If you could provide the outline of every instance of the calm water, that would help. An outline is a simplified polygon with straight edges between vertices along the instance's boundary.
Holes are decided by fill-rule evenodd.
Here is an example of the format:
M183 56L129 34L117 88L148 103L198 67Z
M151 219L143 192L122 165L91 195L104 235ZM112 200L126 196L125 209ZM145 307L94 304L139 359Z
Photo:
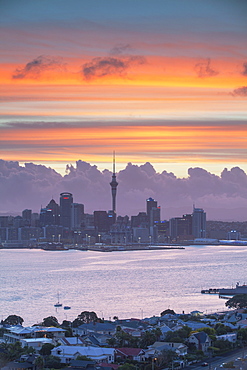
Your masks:
M84 310L95 311L99 317L110 318L116 315L120 318L135 317L140 318L160 314L164 309L171 308L177 312L198 310L210 312L225 309L225 300L219 299L217 295L200 295L201 288L230 287L238 281L247 283L247 247L215 246L204 246L202 247L187 247L183 250L138 251L105 253L86 251L0 250L0 319L4 319L10 314L16 314L22 316L24 320L24 325L30 325L41 321L45 317L52 315L57 317L59 321L76 318L79 313ZM54 305L57 301L58 291L62 304L71 306L71 310L65 311L61 308L55 310Z

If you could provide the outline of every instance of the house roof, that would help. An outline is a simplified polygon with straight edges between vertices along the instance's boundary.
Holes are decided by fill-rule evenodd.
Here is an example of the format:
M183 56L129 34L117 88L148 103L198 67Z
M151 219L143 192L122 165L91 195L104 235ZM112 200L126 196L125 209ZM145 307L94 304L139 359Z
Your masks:
M80 346L66 346L62 345L53 349L52 348L52 353L57 353L58 350L62 350L60 351L65 355L69 355L73 356L74 354L78 353L78 355L84 355L90 358L104 358L104 356L109 355L113 355L116 349L112 348L94 347L90 346L86 347Z
M204 331L200 331L202 332L198 332L191 335L194 336L198 339L198 341L201 343L205 343L208 338L208 336Z
M108 323L90 323L86 324L83 324L78 327L78 328L83 330L98 331L115 331L116 326L112 324Z
M143 354L143 349L137 348L132 348L124 347L122 348L116 348L116 351L118 351L125 355L126 356L137 356L141 354L142 352Z

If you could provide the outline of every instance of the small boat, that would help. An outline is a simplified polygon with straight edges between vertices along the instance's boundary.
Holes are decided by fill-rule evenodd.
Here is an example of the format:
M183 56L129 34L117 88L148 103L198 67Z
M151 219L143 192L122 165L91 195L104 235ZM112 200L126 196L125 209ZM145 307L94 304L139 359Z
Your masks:
M69 306L64 306L64 310L68 310L72 308Z
M58 301L55 305L54 303L54 307L59 308L57 307L62 307L62 303L59 302L59 292L58 295Z

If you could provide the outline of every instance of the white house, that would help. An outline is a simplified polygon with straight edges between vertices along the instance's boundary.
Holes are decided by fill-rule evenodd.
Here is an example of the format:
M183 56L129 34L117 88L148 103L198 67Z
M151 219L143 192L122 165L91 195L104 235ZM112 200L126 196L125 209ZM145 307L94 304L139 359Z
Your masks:
M53 340L48 338L28 338L24 339L21 339L21 343L22 347L30 347L34 348L37 353L41 348L43 345L48 343L52 344Z
M75 346L65 346L61 345L61 346L53 348L51 352L51 354L60 358L62 363L68 363L72 360L77 358L79 356L86 356L92 360L93 360L99 363L100 362L113 363L114 361L115 349L113 348L93 347L87 346L89 347Z

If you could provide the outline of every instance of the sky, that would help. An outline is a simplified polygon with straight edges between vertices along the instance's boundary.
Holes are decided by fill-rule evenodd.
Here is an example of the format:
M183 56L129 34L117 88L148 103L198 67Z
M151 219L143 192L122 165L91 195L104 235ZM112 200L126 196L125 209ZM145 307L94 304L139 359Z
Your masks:
M189 181L193 168L196 174L198 168L209 174L208 182L214 176L221 181L224 173L238 173L238 190L247 171L247 127L246 122L247 100L247 4L246 0L90 0L0 0L1 61L0 66L1 94L0 148L2 191L9 193L11 180L6 178L5 167L24 174L26 170L25 163L34 163L35 172L51 168L65 181L72 172L79 174L78 163L88 163L90 168L96 168L104 176L112 167L112 152L116 151L117 171L120 176L131 168L139 172L150 167L146 163L150 164L158 178L164 172L171 173L178 181ZM221 187L222 207L225 197L231 197L231 206L244 208L247 196L237 193L230 195ZM153 194L157 199L164 197L149 184L144 192L132 185L143 196ZM197 200L191 187L190 200L182 191L181 196L187 199L186 206ZM4 200L3 212L13 209L14 205ZM208 196L214 197L217 191L209 186ZM238 212L232 212L232 217L237 217ZM211 199L211 204L221 205ZM162 202L168 208L168 200Z

